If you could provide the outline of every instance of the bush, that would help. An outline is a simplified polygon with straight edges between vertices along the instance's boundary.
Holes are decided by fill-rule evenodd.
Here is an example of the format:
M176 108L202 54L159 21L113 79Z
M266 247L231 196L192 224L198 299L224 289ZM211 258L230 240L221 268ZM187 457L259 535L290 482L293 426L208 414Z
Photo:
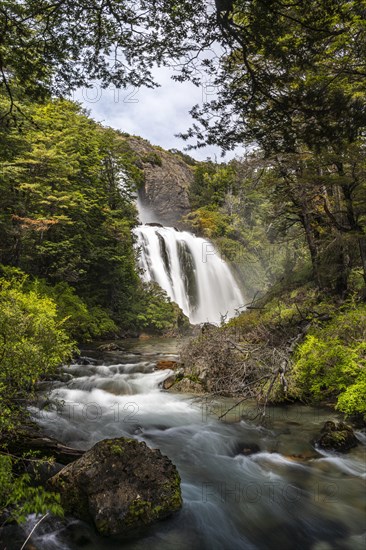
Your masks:
M336 408L348 415L357 414L366 414L366 305L358 305L342 311L323 327L313 327L296 352L293 370L293 377L297 388L301 397L318 400L329 399L336 401Z
M149 283L142 286L139 300L135 304L134 310L129 321L133 324L137 330L145 330L158 333L179 330L183 330L189 327L189 321L177 304L173 303L167 296L166 292L159 287L156 283Z
M51 373L62 363L70 358L74 347L57 317L56 303L48 297L41 297L37 292L24 290L24 282L0 280L0 356L1 360L0 381L0 402L2 413L0 420L0 434L16 427L20 415L22 403L29 399L39 378Z
M102 308L98 306L89 306L76 294L75 289L68 284L64 282L52 286L41 280L38 280L29 286L38 291L41 295L45 295L51 298L57 305L57 319L62 322L63 329L67 332L69 336L79 342L85 342L117 332L118 328L107 312Z
M151 164L153 166L162 166L162 160L160 156L155 152L151 151L143 156L142 158L142 162Z
M8 455L0 453L0 484L1 488L0 497L0 515L7 511L7 521L15 520L19 522L25 521L27 516L32 513L37 514L44 514L48 512L54 515L63 516L63 510L60 501L60 495L52 492L47 492L44 488L32 486L31 479L28 473L17 476L13 473L14 467L14 459Z

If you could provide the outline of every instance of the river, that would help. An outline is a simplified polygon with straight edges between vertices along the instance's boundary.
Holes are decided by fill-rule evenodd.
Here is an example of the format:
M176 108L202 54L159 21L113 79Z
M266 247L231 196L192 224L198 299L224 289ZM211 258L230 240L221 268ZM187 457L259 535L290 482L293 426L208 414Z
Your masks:
M109 549L196 550L277 549L326 550L335 549L364 550L366 545L365 506L366 460L366 433L356 432L361 444L346 455L317 452L309 443L326 420L337 418L337 414L330 410L299 406L269 408L264 426L255 415L255 406L251 404L235 409L223 423L217 417L233 403L228 398L207 403L189 395L175 394L161 390L160 385L170 371L154 370L158 359L177 359L177 341L172 339L121 341L122 351L101 354L94 349L83 350L83 354L90 357L90 365L73 364L63 370L70 375L68 383L53 382L50 399L59 401L58 411L33 410L35 417L48 434L72 446L87 449L101 439L122 436L133 437L153 448L158 448L176 464L182 479L183 508L177 515L159 523L138 539L118 542L102 538L81 522L71 521L66 524L45 521L37 529L34 544L40 550ZM256 447L260 450L248 457L241 450Z

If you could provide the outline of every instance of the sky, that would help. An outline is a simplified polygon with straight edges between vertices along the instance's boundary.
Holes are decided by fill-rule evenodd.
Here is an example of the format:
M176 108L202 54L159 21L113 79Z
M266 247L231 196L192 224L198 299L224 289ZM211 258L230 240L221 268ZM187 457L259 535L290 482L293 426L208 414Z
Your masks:
M73 94L73 99L80 102L89 110L92 117L103 124L128 133L140 136L150 141L154 145L159 145L166 149L176 148L182 150L186 147L187 143L174 135L188 130L192 122L189 111L196 103L200 104L212 95L214 90L207 83L198 88L189 82L179 83L171 80L172 69L162 68L153 71L161 87L154 89L142 88L138 89L130 88L118 90L114 88L102 89L98 84L89 89L85 88L80 89ZM211 146L202 149L186 151L190 155L199 160L205 160L208 156L215 160L215 155L218 161L223 160L227 161L242 152L240 148L227 154L221 159L221 148Z

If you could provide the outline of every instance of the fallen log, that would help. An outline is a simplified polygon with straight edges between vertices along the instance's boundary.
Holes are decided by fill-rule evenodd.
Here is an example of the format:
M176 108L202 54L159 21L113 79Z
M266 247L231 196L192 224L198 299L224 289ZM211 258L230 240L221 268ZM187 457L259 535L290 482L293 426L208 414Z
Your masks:
M56 462L61 464L66 465L80 458L86 452L82 450L69 447L60 442L55 439L42 434L40 430L35 426L26 426L10 438L5 438L0 441L0 448L4 452L20 458L26 453L33 452L37 452L37 455L32 458L45 458L49 457L54 458Z

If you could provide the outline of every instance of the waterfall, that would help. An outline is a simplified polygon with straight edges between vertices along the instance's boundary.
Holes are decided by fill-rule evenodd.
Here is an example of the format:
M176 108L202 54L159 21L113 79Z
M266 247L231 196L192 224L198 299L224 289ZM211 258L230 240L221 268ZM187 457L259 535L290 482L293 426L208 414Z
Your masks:
M206 322L219 323L222 315L226 315L226 320L235 315L235 309L243 305L244 301L240 290L228 266L215 249L211 242L195 236L187 231L179 231L171 227L162 227L146 225L142 225L134 229L137 240L137 246L140 250L139 259L143 279L147 282L154 281L166 291L171 300L177 303L193 324Z

